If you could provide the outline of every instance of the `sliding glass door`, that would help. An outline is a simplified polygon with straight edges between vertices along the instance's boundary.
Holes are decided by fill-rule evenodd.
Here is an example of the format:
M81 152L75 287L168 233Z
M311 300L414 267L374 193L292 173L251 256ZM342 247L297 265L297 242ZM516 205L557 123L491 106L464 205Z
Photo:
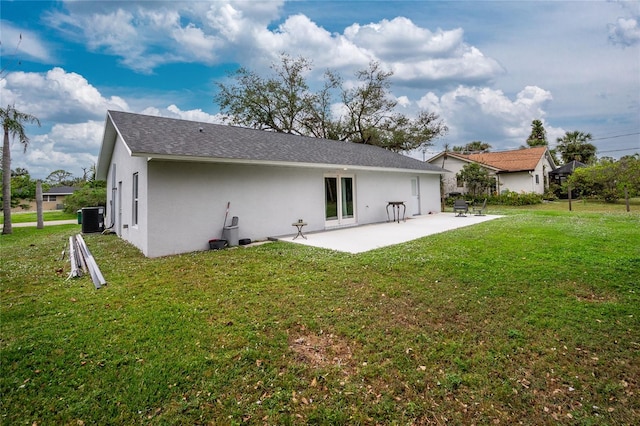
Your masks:
M355 218L355 209L354 176L350 175L328 175L324 177L325 195L325 214L326 226L335 226L356 223Z

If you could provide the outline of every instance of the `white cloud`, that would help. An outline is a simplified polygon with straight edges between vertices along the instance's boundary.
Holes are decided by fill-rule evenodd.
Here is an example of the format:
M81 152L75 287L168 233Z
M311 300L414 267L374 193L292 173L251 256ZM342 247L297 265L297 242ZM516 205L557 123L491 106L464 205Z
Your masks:
M223 117L219 114L210 114L205 112L200 109L188 110L184 111L175 105L173 104L161 110L161 109L154 107L149 107L144 109L141 114L188 120L193 121L212 123L223 124Z
M228 0L212 2L65 2L66 10L48 14L46 20L49 25L66 34L68 38L77 40L80 35L90 50L103 51L121 58L121 62L129 68L142 73L150 73L160 65L171 63L188 63L193 62L212 64L219 58L221 52L231 53L239 46L246 45L242 40L252 40L257 28L265 28L276 17L284 1L252 2Z
M57 150L72 153L86 151L93 153L97 152L101 145L104 128L104 121L96 121L92 120L87 122L68 124L57 124L53 126L50 132L42 137L42 140L50 141L55 144Z
M454 90L446 93L439 97L432 93L428 93L419 100L418 104L421 108L437 112L446 122L451 130L445 141L453 145L461 145L474 140L481 140L493 145L494 150L517 148L525 143L531 129L531 122L536 119L544 120L546 113L544 107L552 98L551 93L536 86L527 86L516 95L515 99L511 99L499 90L488 88L460 86ZM549 134L556 135L558 131L545 123L545 128Z
M503 72L502 68L495 60L485 57L478 49L471 47L459 55L446 58L439 58L406 62L400 61L393 64L395 78L407 82L414 84L438 81L456 81L460 82L477 81L485 81L490 80Z
M2 43L0 46L0 54L3 58L1 67L3 72L14 71L18 66L17 62L27 59L45 63L52 62L52 57L51 48L34 32L16 27L11 23L5 20L0 20L0 26L2 30Z
M460 81L477 83L490 80L504 71L497 61L484 55L478 48L465 43L463 30L459 28L432 31L417 25L409 18L398 17L364 25L352 24L341 33L330 32L303 14L289 15L275 30L269 27L279 16L284 1L270 2L253 2L228 0L212 2L139 3L130 4L117 2L94 5L68 3L68 13L52 14L49 21L56 28L82 34L88 46L94 50L104 50L121 58L123 64L136 71L148 73L158 66L169 63L195 62L213 65L222 58L266 69L282 52L313 59L318 67L336 69L350 73L362 68L375 59L396 73L393 80L417 87L436 81Z
M28 131L30 135L31 143L26 153L14 146L13 151L12 168L21 167L26 168L35 178L44 178L55 169L64 169L76 176L82 176L83 170L96 162L104 130L104 117L108 109L127 111L131 110L127 101L117 96L105 96L81 75L67 72L61 68L54 68L45 73L12 72L4 79L0 80L0 93L3 103L14 104L19 111L26 111L39 118L43 125L42 131L30 125ZM174 104L162 109L151 106L144 109L141 113L203 122L222 123L222 117L218 114L210 114L200 109L183 110ZM141 101L134 98L135 102L154 103L153 98Z
M399 106L403 107L407 107L411 105L411 103L410 99L406 96L399 96L401 97L397 97L396 100L397 101Z
M345 37L331 33L310 20L307 16L299 14L288 17L274 32L264 28L254 31L254 39L251 43L264 53L256 59L269 63L278 57L280 52L285 52L293 56L301 56L312 59L317 66L323 70L328 68L337 69L347 68L351 69L362 68L371 60L376 58L369 52L355 45Z
M44 179L54 170L61 169L68 171L76 177L83 177L83 169L88 169L97 162L97 153L101 144L104 126L104 122L88 121L83 123L67 124L56 124L48 133L32 137L26 153L21 150L12 150L12 169L19 167L27 169L32 177Z
M354 24L344 30L344 34L346 38L361 47L373 51L380 59L390 61L405 60L407 56L426 55L433 57L450 56L463 45L463 30L459 28L448 31L438 30L434 33L427 29L421 28L405 17L398 17L391 20L384 19L378 23L373 23L366 25Z
M613 44L620 44L624 46L631 46L640 43L640 26L637 18L618 18L617 23L608 25L609 39Z
M89 122L71 125L56 125L50 133L33 137L26 153L14 150L12 154L12 169L19 167L27 169L32 177L44 179L54 170L61 169L68 171L76 177L83 177L83 168L87 169L96 163L98 151L103 131L103 123L93 122Z
M185 27L176 28L172 32L172 36L176 42L180 45L183 50L188 52L188 56L190 56L206 63L210 63L217 59L216 54L216 48L221 45L221 41L217 37L205 34L202 29L198 28L194 24L190 24Z
M26 111L42 120L54 120L71 117L78 121L90 118L102 118L108 109L128 110L129 108L125 100L117 96L105 97L81 75L67 72L61 68L56 67L45 73L33 73L15 72L8 74L0 88L0 93L4 103L16 105L17 109Z

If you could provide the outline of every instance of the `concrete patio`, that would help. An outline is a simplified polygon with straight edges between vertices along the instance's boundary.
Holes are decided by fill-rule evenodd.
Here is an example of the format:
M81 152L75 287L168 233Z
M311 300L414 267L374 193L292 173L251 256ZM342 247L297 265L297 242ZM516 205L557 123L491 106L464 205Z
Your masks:
M276 238L277 240L345 252L354 253L360 253L379 248L402 243L430 235L476 224L504 217L497 215L491 215L477 216L468 214L460 218L451 213L439 213L429 215L415 216L399 223L395 222L389 222L329 230L320 232L305 233L306 239L299 237L293 239L295 234Z

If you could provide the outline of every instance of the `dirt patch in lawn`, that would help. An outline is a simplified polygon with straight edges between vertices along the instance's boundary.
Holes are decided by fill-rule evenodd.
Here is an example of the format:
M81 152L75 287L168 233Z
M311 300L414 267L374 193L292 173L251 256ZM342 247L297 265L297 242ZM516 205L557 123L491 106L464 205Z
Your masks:
M353 371L353 351L349 342L342 338L333 334L324 333L316 334L307 333L296 335L291 337L289 343L290 348L294 353L297 359L315 368L340 367L346 373Z

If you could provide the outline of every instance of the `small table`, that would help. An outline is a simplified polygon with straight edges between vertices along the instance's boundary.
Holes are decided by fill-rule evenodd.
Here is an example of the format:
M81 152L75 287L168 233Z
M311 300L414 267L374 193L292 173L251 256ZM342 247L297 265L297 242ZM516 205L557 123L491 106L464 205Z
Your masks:
M403 210L402 213L402 217L403 221L406 221L405 212L406 214L406 207L403 201L389 201L386 209L387 213L388 221L390 221L389 212L389 207L392 207L393 212L394 222L400 222L400 208L401 206Z
M303 237L304 239L308 239L304 236L302 230L303 226L307 225L307 223L305 222L295 222L291 224L297 228L297 235L292 239L294 240L299 236Z

